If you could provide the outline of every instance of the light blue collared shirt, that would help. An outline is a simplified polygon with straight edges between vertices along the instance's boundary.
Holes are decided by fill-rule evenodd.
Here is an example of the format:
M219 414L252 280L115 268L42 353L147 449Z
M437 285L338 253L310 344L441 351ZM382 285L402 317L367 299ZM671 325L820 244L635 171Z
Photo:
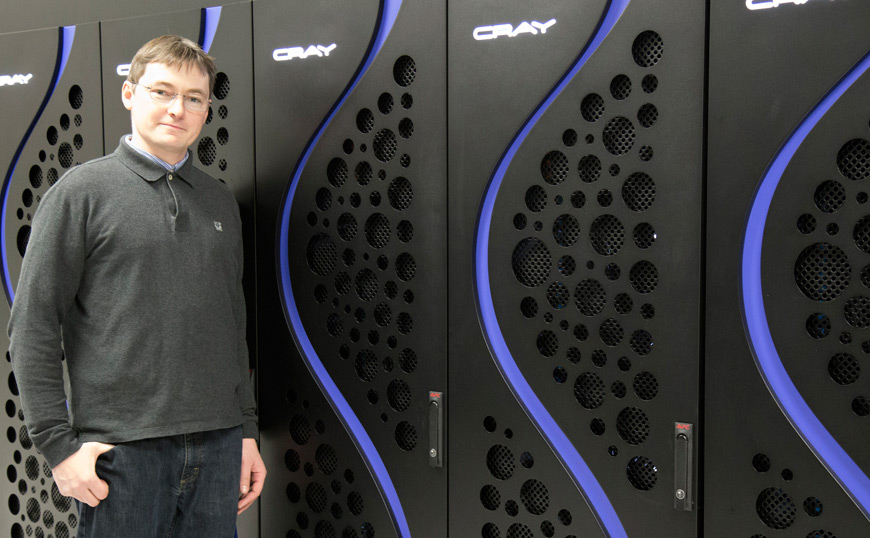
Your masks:
M132 135L128 135L125 139L129 146L143 156L158 165L162 167L168 171L173 172L185 164L191 154L189 152L185 152L185 156L178 162L176 164L172 165L142 149L133 144L132 139Z

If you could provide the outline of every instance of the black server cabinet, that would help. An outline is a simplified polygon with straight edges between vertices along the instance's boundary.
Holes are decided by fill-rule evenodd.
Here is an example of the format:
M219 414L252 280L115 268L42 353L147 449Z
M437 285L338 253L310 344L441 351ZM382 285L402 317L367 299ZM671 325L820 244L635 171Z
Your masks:
M199 8L205 5L215 5L221 2L204 4L201 0L153 0L145 3L135 0L94 0L72 3L65 0L42 0L36 5L15 0L1 0L0 11L4 16L0 24L1 33L24 31L58 25L73 25L97 21L151 15L157 13Z
M870 381L862 370L870 350L868 315L868 174L870 158L870 126L867 24L870 20L870 5L853 2L787 3L754 1L712 4L710 18L706 367L705 536L747 538L776 535L802 537L867 536L870 532L870 451L867 441L870 430Z
M261 1L254 3L257 134L258 235L261 447L271 472L262 506L262 533L269 536L446 536L446 467L430 466L430 441L438 435L430 416L430 393L443 395L446 385L446 153L445 6L438 2L371 1L354 3L334 2L306 5Z
M102 119L99 62L99 29L97 23L0 35L0 124L4 125L0 145L0 169L4 175L2 191L2 254L5 303L0 309L3 348L9 349L5 331L22 261L30 234L30 222L42 196L70 167L102 155ZM35 448L25 428L8 351L0 373L5 381L3 395L5 410L0 423L7 433L2 451L7 477L0 492L7 501L8 515L4 518L3 533L12 537L41 536L67 537L74 535L78 523L74 503L60 495L52 480L50 468Z
M506 3L449 1L450 308L451 482L449 521L451 536L602 536L687 537L698 533L696 478L698 405L705 9L702 3L597 1Z
M191 158L196 166L229 186L239 202L244 231L245 249L244 282L248 313L248 341L253 369L255 361L256 294L255 289L255 207L253 129L254 121L251 2L142 17L101 22L102 62L102 79L104 100L105 152L112 153L123 135L131 133L130 114L121 103L121 87L127 75L132 57L141 46L151 39L166 34L178 34L195 41L216 60L217 70L211 105L199 139L191 147Z

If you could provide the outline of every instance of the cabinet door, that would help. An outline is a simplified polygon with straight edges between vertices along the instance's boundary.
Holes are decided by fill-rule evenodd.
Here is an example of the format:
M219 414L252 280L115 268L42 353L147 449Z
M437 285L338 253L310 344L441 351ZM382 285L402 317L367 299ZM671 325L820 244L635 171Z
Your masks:
M870 455L867 444L870 384L860 368L870 347L866 321L866 267L869 261L865 235L867 184L868 113L865 100L870 84L866 39L855 39L870 20L867 4L740 2L710 6L710 98L709 102L706 371L705 536L754 538L775 535L823 537L869 535Z
M671 2L541 2L509 7L499 2L452 2L450 6L450 253L451 535L461 536L695 536L697 526L695 466L698 445L677 442L679 424L693 432L698 420L701 241L701 203L705 13L702 5Z
M274 472L263 514L264 533L270 536L446 536L446 469L430 465L430 393L444 393L446 386L446 149L444 6L437 2L335 2L306 6L258 2L255 6L257 81L257 145L261 288L259 372L264 451Z

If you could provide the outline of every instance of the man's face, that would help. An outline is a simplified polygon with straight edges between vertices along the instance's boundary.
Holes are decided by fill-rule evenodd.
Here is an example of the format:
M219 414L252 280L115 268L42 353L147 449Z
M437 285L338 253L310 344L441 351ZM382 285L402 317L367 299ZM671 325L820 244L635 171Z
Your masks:
M194 66L177 68L173 68L161 63L149 63L137 84L125 81L122 87L122 100L126 108L131 111L133 144L173 165L183 158L189 146L196 140L207 117L208 108L201 112L192 112L184 107L181 95L195 97L205 100L209 98L208 76ZM168 104L153 101L146 86L151 88L179 94L172 103Z

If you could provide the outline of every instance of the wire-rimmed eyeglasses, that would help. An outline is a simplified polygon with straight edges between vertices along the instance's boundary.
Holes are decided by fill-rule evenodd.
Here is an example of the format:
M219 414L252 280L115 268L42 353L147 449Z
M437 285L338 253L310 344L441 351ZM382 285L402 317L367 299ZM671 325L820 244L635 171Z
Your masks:
M172 104L179 95L182 96L183 104L184 108L189 111L198 113L206 110L211 102L211 99L207 99L197 96L184 95L173 92L165 89L146 86L138 83L131 84L141 86L148 91L149 98L155 102L166 105Z

